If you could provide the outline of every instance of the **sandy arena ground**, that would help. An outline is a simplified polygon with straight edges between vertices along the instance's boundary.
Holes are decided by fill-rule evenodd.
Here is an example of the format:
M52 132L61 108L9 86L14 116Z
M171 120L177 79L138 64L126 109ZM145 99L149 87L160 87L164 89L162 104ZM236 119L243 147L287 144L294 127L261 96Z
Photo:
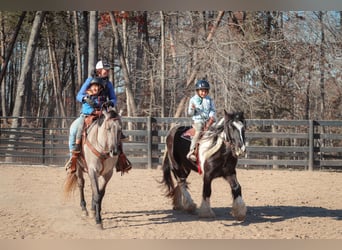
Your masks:
M232 202L230 191L227 183L221 179L214 180L211 204L216 215L215 219L199 219L197 215L193 215L178 211L173 211L169 200L163 196L164 191L158 182L162 175L161 170L132 169L129 173L122 176L116 172L107 187L103 203L104 230L98 230L93 219L81 217L80 213L78 189L69 200L63 200L63 185L66 174L63 167L32 166L17 166L0 164L0 239L342 239L342 173L335 172L276 170L254 170L238 169L238 179L242 187L243 196L248 208L247 217L244 222L236 222L229 214ZM190 191L195 202L200 206L202 181L201 176L193 172L189 177ZM88 209L90 202L90 193L89 180L86 179L86 190Z

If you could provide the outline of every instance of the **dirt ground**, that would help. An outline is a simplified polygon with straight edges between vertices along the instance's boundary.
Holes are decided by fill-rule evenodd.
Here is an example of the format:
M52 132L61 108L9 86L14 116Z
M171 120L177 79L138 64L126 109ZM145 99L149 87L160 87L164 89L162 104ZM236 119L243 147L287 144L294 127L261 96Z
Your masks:
M116 172L108 185L103 203L104 230L98 230L93 219L81 217L79 202L78 189L68 201L63 198L63 185L66 174L63 167L31 166L17 166L0 164L0 239L342 239L342 173L335 172L276 170L256 170L238 169L238 179L242 187L243 197L248 208L247 217L244 222L236 222L229 214L232 202L230 191L227 183L221 179L214 180L211 204L216 215L215 219L199 219L197 215L172 210L171 202L163 196L164 191L158 182L162 173L160 169L132 169L129 173L122 176ZM192 173L189 178L191 194L195 202L200 206L202 180L200 175ZM86 192L88 204L90 204L90 190L88 178Z

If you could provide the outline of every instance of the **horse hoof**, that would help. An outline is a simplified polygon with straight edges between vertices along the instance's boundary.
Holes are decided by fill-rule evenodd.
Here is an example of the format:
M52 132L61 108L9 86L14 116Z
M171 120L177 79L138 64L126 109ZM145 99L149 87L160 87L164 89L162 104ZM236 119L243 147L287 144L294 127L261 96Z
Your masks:
M193 203L193 204L190 205L185 209L188 213L193 214L196 212L197 206L197 205Z
M103 224L101 223L100 223L98 225L97 223L97 228L101 230L105 229L103 228Z
M214 212L213 211L205 212L200 212L200 210L198 214L199 218L215 218L216 216Z
M88 211L84 210L84 212L83 210L81 216L84 217L88 217Z
M231 214L234 218L235 220L240 221L244 221L246 217L246 214L242 214L231 212Z
M247 208L244 202L240 196L234 200L231 213L234 218L239 221L243 221L245 219L247 211Z
M246 215L243 215L235 217L236 219L236 220L240 221L244 221L246 217Z

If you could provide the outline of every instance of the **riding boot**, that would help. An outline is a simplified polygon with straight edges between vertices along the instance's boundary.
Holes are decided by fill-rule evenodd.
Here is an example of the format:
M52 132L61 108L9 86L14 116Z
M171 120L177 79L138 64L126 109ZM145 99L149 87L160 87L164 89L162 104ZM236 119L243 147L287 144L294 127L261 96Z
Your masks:
M75 146L73 152L78 153L76 152L80 153L81 149L81 140L80 139L76 139Z
M66 164L65 168L67 172L71 174L75 172L76 170L76 165L79 154L80 154L81 146L80 144L76 144L75 147L76 148L72 151L71 152L72 154L70 158Z
M130 161L128 160L126 156L123 152L122 148L122 144L120 144L119 147L120 152L118 158L117 162L115 167L117 172L121 171L121 175L125 174L123 173L128 173L128 171L132 169L132 165Z

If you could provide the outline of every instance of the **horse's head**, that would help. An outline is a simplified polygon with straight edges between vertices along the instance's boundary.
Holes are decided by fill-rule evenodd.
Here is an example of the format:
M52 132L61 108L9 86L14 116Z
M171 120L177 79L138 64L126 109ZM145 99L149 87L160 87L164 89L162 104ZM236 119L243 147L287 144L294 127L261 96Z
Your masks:
M225 115L224 120L224 127L225 133L227 137L228 142L231 144L233 153L236 157L238 157L244 154L246 150L245 141L245 131L246 123L244 117L244 113L242 112L238 112L228 113L225 109L224 111Z
M109 153L111 157L118 154L121 134L121 123L119 114L113 109L109 108L110 109L104 110L102 111L103 115L99 121L99 129L98 140L101 144L103 148L103 150Z

